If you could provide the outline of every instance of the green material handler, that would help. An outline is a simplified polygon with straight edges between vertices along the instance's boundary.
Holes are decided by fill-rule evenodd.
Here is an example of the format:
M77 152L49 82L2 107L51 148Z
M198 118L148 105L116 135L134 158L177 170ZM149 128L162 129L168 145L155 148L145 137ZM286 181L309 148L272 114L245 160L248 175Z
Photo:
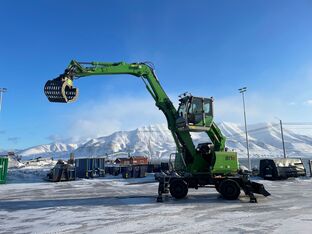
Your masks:
M164 114L178 150L169 157L174 156L174 164L170 159L171 168L169 171L156 174L155 177L159 183L158 196L157 200L162 202L162 195L169 192L174 197L178 199L183 198L187 195L189 188L193 188L198 189L199 187L212 186L221 194L223 198L231 200L238 198L242 189L249 197L251 202L257 202L254 193L262 194L266 196L270 195L261 184L250 181L249 174L240 170L236 152L228 152L225 147L225 138L218 127L213 120L213 98L196 97L186 92L180 96L178 109L176 109L162 87L151 65L147 63L128 63L120 62L116 63L94 62L79 62L72 60L64 73L52 80L47 81L44 91L50 102L60 102L67 103L75 101L78 95L78 88L73 87L73 81L78 78L82 77L98 75L115 75L126 74L135 76L142 79L147 89L155 101L156 105ZM191 132L205 132L209 137L212 142L202 143L195 146L191 136Z

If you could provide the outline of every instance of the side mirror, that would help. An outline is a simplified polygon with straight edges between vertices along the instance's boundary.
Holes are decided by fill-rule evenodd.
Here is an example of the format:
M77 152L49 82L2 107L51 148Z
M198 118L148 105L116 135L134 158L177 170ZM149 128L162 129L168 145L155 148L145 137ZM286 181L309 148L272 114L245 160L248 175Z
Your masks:
M55 79L47 81L44 87L44 92L50 102L68 103L73 102L77 99L78 95L78 88L73 87L73 80L65 76L61 76Z

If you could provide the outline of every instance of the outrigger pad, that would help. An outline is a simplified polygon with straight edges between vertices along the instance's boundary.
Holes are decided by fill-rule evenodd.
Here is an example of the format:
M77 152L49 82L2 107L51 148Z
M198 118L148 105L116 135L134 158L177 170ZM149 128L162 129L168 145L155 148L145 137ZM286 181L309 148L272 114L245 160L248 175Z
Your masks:
M78 88L74 88L72 79L69 78L65 76L61 76L57 78L52 80L48 80L45 85L44 90L44 92L50 102L55 102L66 103L73 102L77 99L78 95Z
M264 195L266 197L271 195L264 187L264 185L259 183L253 182L251 182L252 192L255 193Z

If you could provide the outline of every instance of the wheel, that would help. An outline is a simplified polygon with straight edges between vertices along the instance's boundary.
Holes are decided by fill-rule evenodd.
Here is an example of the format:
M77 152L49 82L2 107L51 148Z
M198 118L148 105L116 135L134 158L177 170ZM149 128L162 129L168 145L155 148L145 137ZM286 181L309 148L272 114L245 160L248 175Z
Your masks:
M215 184L215 188L218 193L221 193L220 188L220 184L221 182L220 181L216 181Z
M218 183L216 183L215 186L216 191L220 193L220 184Z
M240 194L240 188L239 184L235 181L230 179L228 179L221 182L219 188L218 188L220 192L224 199L230 200L234 200L238 199L238 198Z
M177 179L170 182L170 193L174 198L179 199L186 197L186 196L188 192L188 186L186 182L185 181L180 179Z

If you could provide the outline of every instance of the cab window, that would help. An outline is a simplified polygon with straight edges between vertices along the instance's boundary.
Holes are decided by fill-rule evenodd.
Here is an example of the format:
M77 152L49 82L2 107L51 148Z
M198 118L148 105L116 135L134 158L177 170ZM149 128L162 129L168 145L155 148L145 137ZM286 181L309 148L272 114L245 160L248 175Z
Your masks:
M198 98L193 98L189 111L190 113L197 114L202 114L203 109L202 108L202 99Z
M212 113L212 109L211 107L212 103L210 99L204 99L204 103L203 108L206 115L210 115L212 114L211 111Z

